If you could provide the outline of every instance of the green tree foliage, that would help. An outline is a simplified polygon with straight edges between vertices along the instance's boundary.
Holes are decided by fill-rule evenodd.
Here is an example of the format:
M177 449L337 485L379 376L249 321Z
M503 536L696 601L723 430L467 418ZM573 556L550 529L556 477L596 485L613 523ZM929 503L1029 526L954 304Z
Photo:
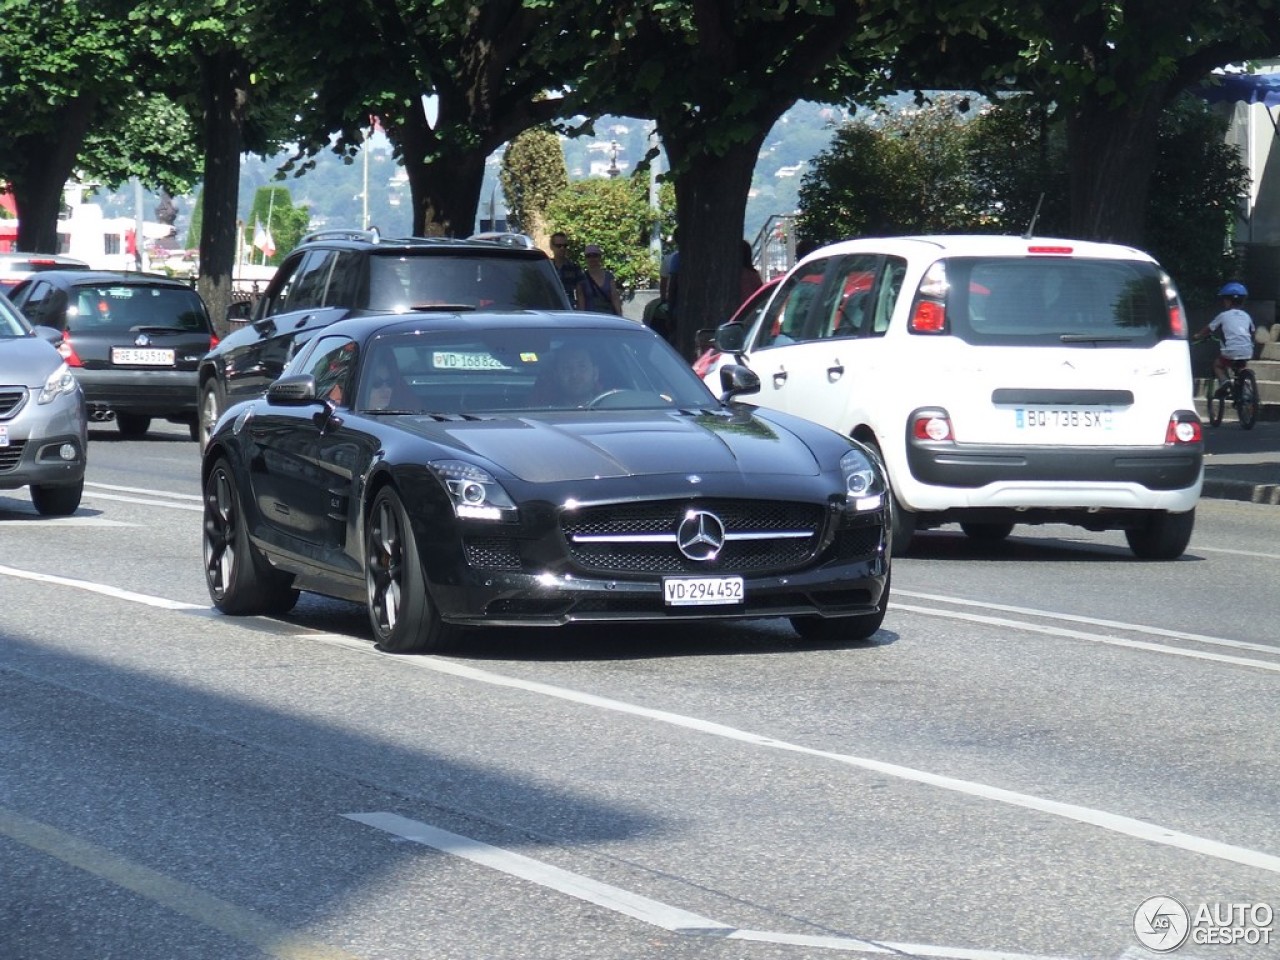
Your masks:
M109 112L102 123L89 131L79 155L79 163L86 176L113 189L134 177L151 188L162 188L173 196L189 193L200 176L203 156L199 148L199 131L187 112L163 94L147 94L139 91L121 99L119 107Z
M1029 227L1043 192L1035 233L1042 236L1069 236L1070 213L1065 199L1068 161L1061 122L1045 126L1043 114L1024 98L986 107L968 121L945 99L930 107L884 122L854 121L839 130L831 148L816 159L802 186L798 230L803 239L820 244L854 236L918 233L1022 233ZM1207 303L1233 265L1227 250L1231 226L1248 184L1247 173L1235 149L1224 142L1225 122L1200 101L1187 96L1165 111L1159 129L1153 194L1147 211L1149 248L1176 280L1187 302Z
M1076 236L1148 246L1145 230L1163 112L1181 93L1222 66L1276 55L1280 48L1280 17L1274 0L1166 0L1160 3L1137 3L1125 0L1040 0L1005 5L984 0L916 0L903 10L918 28L911 42L900 47L893 74L910 87L1027 91L1061 122L1067 154L1069 231Z
M677 345L689 357L695 352L695 332L727 317L740 300L739 267L747 196L760 148L773 125L798 99L831 96L839 74L845 91L865 89L871 61L879 63L879 37L860 46L863 56L836 58L864 23L862 4L819 0L630 0L589 7L597 16L588 19L588 61L584 83L610 112L653 119L669 161L677 198L682 272L698 281L681 285L676 311Z
M546 212L549 205L569 183L563 151L558 136L548 126L527 129L510 142L504 150L499 177L510 218L524 232L540 238L545 232Z
M585 246L594 242L602 247L604 264L624 286L635 288L649 287L656 283L659 266L648 247L652 218L648 198L647 179L643 177L610 179L595 178L572 183L549 203L546 213L548 231L564 231L570 237L570 256L581 263Z
M122 26L128 5L124 0L0 0L0 130L0 179L10 182L19 212L19 249L56 251L56 224L64 184L71 178L84 138L114 99L128 98L132 82L132 56L137 49L133 34Z

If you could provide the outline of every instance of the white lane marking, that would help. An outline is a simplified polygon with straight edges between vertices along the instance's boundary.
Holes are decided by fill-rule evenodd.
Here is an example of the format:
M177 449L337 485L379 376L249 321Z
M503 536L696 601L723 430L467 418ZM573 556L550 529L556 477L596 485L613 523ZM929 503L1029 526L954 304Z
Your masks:
M973 607L1076 623L1199 643L1280 655L1280 647L1246 642L1137 624L1011 605L1000 604L905 590L892 589L892 597L908 597L956 606Z
M1207 652L1168 647L1156 643L1088 633L1081 631L1004 618L934 609L891 602L890 609L902 610L923 615L993 626L1004 626L1039 634L1062 637L1090 642L1231 665L1280 672L1280 661L1270 662ZM1280 653L1276 648L1261 646L1267 652Z
M532 883L677 934L874 954L904 954L958 960L1049 960L1053 958L986 950L874 941L853 937L825 936L741 929L505 849L388 812L346 813L342 817Z
M826 760L896 778L1073 821L1129 837L1280 874L1280 857L1178 831L1164 826L1116 814L878 760L812 748L713 722L535 681L511 677L444 660L421 657L394 661L408 667L424 669L500 687L505 687L667 724L676 727L751 745ZM366 643L334 634L308 634L307 638L381 657L386 656Z
M167 502L163 500L151 499L90 491L86 490L84 496L91 500L107 500L140 504L148 506L196 512L200 512L204 509L202 504L192 504L172 502Z
M359 960L354 955L308 938L300 932L281 927L262 915L216 897L200 889L122 857L107 849L0 806L0 834L176 912L279 960Z
M181 611L207 611L207 607L129 591L99 583L17 569L11 567L0 565L0 575L33 581L80 589L105 596L158 608Z
M84 487L126 493L144 494L150 497L167 498L193 501L198 503L203 501L203 496L196 494L187 494L158 490L150 488L142 488L92 482L86 482Z
M511 688L641 718L753 745L832 761L909 781L1070 820L1134 838L1280 874L1280 857L1192 835L1163 826L1115 814L877 760L815 749L707 721L534 681L500 675L461 664L426 657L390 659L408 668L426 669L500 687ZM0 566L0 574L76 587L118 598L175 610L209 612L206 606L180 603L100 585ZM364 641L330 633L305 633L297 636L388 660L387 656ZM973 617L921 609L926 614L967 620ZM1184 653L1144 644L1133 645L1165 653ZM1010 621L1016 629L1029 629L1035 626Z
M0 522L7 529L13 526L22 528L37 527L80 526L121 528L139 526L136 524L99 517L88 516L44 517L32 514L10 514L6 511L0 510Z

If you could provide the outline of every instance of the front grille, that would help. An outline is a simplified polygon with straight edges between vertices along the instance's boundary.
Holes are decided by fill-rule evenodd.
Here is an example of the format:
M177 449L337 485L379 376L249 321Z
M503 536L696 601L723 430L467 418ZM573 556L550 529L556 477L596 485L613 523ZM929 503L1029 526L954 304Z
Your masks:
M21 462L26 442L16 441L0 448L0 473L10 472L16 469Z
M681 500L587 508L562 514L561 523L567 551L577 566L604 575L707 574L720 569L761 574L794 570L812 561L820 544L827 519L827 509L824 505L770 501ZM722 522L727 539L715 560L694 561L683 555L676 544L676 531L690 508L714 513ZM655 536L652 542L627 542L626 536ZM620 538L601 542L582 542L581 537Z
M9 419L16 415L25 404L28 393L26 387L0 387L0 419Z
M469 538L464 543L467 562L471 567L501 570L521 570L521 558L514 541L504 538L489 537L491 538Z

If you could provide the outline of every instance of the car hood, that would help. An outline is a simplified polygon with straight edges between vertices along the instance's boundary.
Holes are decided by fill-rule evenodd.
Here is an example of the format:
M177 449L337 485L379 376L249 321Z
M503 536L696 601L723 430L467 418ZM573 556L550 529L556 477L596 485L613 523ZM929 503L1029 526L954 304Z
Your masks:
M62 358L51 344L37 337L0 338L0 384L17 385L37 388L42 387L48 377L62 362Z
M464 448L497 464L529 483L673 473L700 474L728 473L815 476L821 469L810 448L796 434L757 416L724 412L672 412L620 412L603 419L597 414L564 414L535 419L503 419L433 424L434 430L447 436L450 445Z

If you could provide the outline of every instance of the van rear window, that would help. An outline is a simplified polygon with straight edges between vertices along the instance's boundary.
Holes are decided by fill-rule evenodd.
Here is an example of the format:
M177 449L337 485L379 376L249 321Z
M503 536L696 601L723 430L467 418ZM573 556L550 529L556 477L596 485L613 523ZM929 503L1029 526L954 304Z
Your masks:
M1145 346L1172 335L1164 275L1156 265L1140 261L1062 258L956 258L946 261L947 297L946 315L951 334L973 344L1094 343Z

